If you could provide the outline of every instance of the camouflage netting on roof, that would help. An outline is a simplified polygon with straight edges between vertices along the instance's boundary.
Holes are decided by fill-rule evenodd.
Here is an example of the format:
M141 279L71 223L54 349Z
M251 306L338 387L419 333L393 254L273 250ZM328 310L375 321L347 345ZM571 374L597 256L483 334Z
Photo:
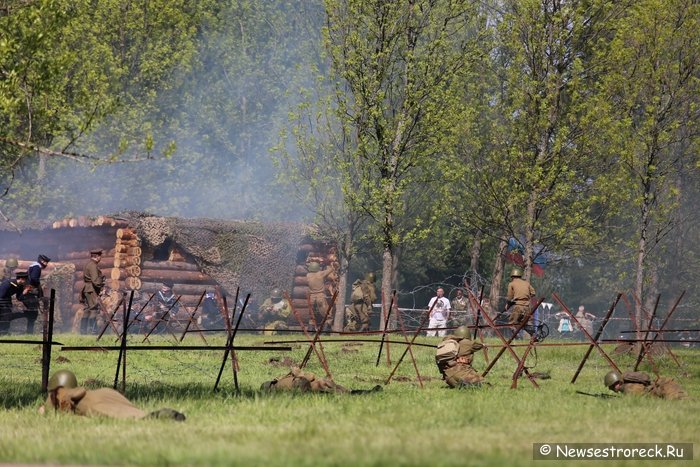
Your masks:
M299 245L304 238L312 234L312 229L308 225L288 223L264 223L252 221L233 221L209 219L188 219L152 216L144 214L133 213L128 216L123 215L136 230L142 241L155 247L170 239L185 253L192 256L203 272L207 273L221 285L229 296L235 295L236 287L240 286L242 294L250 292L255 300L262 302L272 288L281 287L286 290L291 290Z

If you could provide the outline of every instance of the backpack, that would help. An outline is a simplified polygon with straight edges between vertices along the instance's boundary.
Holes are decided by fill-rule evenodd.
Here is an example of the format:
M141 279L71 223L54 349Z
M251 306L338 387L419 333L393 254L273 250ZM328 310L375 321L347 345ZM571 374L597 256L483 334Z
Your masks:
M362 290L361 283L360 281L356 281L353 285L352 292L350 297L352 302L360 302L364 301L364 294Z
M447 366L457 358L459 347L459 341L454 339L448 338L439 343L437 347L435 358L438 368L442 370L443 368Z

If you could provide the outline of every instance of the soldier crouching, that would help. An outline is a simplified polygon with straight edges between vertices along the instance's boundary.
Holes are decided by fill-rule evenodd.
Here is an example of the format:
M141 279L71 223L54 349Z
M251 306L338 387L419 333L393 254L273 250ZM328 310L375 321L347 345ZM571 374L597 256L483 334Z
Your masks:
M438 347L438 352L436 355L436 361L438 368L442 375L444 381L452 388L459 388L476 387L480 386L485 382L485 378L478 373L471 365L474 353L483 348L483 344L471 341L468 337L469 331L466 326L459 326L452 335L446 336ZM446 353L441 353L441 349L449 347L455 348L454 354Z

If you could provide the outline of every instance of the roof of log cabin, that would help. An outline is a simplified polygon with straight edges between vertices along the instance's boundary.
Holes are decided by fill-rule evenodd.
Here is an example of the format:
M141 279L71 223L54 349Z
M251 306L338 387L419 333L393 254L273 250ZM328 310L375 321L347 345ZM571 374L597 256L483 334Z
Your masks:
M250 293L261 302L273 287L288 288L292 282L295 268L298 261L299 247L303 240L314 237L316 233L314 226L299 223L267 222L199 218L195 219L156 216L139 212L123 212L114 215L93 217L77 217L60 221L7 222L0 219L0 231L7 235L11 231L46 230L47 235L54 229L68 230L72 227L127 227L136 231L144 246L156 248L168 241L178 248L190 261L194 261L202 271L212 277L231 296L235 294L237 286L241 288L241 294Z

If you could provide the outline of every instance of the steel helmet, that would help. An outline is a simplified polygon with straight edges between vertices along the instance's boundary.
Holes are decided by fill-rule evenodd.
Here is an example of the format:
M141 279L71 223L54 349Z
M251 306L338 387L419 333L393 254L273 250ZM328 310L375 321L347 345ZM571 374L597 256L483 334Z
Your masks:
M375 273L373 272L368 272L365 277L365 279L373 283L376 279Z
M270 296L274 299L281 299L282 297L282 292L280 288L276 288L272 289Z
M317 262L309 262L307 266L309 272L316 272L320 271L320 264Z
M468 327L466 325L462 325L457 328L452 335L455 337L463 338L467 338L470 335Z
M604 379L604 383L606 387L610 388L615 384L618 382L622 381L622 377L621 376L618 372L614 371L610 371L605 375Z
M10 268L17 268L18 266L18 260L15 258L9 258L5 263L5 267Z
M512 277L522 277L523 274L521 269L517 268L513 268L510 275Z
M77 379L73 372L66 370L59 370L53 374L49 380L47 388L50 392L60 387L64 387L70 389L74 388L78 386Z

